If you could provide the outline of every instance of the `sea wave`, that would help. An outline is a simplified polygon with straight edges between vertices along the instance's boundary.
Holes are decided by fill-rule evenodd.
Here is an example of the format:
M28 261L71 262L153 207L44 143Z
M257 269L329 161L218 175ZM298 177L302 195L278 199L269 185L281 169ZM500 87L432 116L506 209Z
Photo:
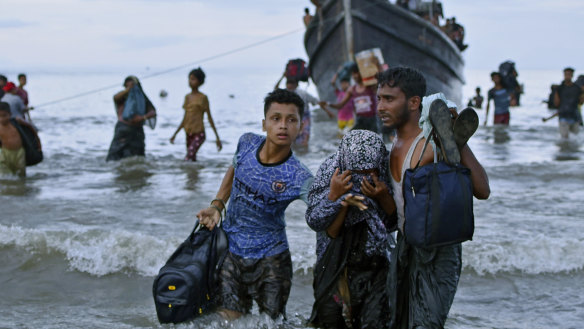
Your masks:
M480 275L510 273L522 273L532 275L570 273L584 270L584 255L581 251L584 247L584 238L573 238L551 237L543 234L539 234L528 240L486 241L479 243L469 243L463 244L463 271L473 271Z
M167 259L182 241L175 239L164 240L140 233L124 231L109 231L96 229L78 230L68 230L30 229L13 226L0 225L0 247L5 248L10 247L23 248L28 251L39 255L57 253L63 254L69 264L70 269L98 276L102 276L117 273L136 273L143 276L152 276L156 275Z
M0 248L21 248L38 255L59 253L63 255L69 265L70 269L96 276L101 276L119 273L136 274L143 276L155 276L168 258L183 240L178 238L163 239L141 233L118 230L110 231L97 229L55 230L0 225ZM529 275L571 273L584 270L584 256L581 252L584 247L584 239L551 237L541 234L529 240L485 241L479 243L471 242L463 244L463 271L471 271L480 275L511 273L521 273ZM308 275L313 269L315 258L313 250L292 245L291 251L295 272L302 275Z
M142 233L119 230L113 231L94 229L57 230L0 225L0 248L20 248L37 255L63 254L69 265L70 269L96 276L102 276L118 273L137 274L143 276L155 276L183 240L182 238L163 239ZM305 274L312 270L315 259L314 252L305 248L297 250L293 246L292 251L293 267L297 273Z

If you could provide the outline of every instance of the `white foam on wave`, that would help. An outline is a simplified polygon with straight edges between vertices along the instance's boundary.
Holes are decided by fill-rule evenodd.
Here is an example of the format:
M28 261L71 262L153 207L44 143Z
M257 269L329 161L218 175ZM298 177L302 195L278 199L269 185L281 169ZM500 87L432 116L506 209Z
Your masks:
M0 247L4 248L12 246L24 249L32 253L43 254L60 253L64 255L71 269L97 276L102 276L117 273L136 273L143 276L152 276L156 275L167 259L182 241L178 239L165 240L139 233L124 231L108 231L95 229L58 231L57 230L27 229L21 227L0 225Z
M63 254L71 269L77 271L97 276L101 276L118 273L136 273L142 276L155 276L170 256L182 242L184 238L163 239L141 233L124 231L109 231L97 229L55 230L36 228L32 229L13 226L0 225L0 248L11 247L22 248L31 253L43 255L44 254L58 253ZM313 248L293 248L291 249L294 270L305 275L313 266L315 259Z
M0 225L0 248L12 247L21 248L35 254L47 254L58 253L63 254L71 269L92 275L101 276L118 273L135 273L142 276L155 276L166 261L182 241L181 238L164 239L137 232L119 231L109 231L97 229L54 230ZM539 234L528 240L509 240L471 242L463 244L463 265L465 271L473 271L481 275L507 273L543 274L548 273L567 273L584 270L584 239L553 237ZM313 268L315 258L311 248L292 247L293 266L296 272L307 273Z
M504 273L523 273L532 275L550 273L550 274L567 273L584 270L584 253L580 250L584 250L584 239L573 238L553 237L539 234L528 240L503 240L494 242L482 241L478 243L463 243L463 262L464 270L472 270L480 275Z

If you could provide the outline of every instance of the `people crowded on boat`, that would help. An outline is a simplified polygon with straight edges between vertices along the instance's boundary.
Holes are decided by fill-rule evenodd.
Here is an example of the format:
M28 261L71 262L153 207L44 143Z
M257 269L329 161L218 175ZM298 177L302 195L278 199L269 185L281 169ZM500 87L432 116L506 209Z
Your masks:
M448 18L446 24L443 29L445 32L454 42L461 51L465 50L469 46L464 43L465 32L464 27L456 22L456 17L452 17L449 23Z

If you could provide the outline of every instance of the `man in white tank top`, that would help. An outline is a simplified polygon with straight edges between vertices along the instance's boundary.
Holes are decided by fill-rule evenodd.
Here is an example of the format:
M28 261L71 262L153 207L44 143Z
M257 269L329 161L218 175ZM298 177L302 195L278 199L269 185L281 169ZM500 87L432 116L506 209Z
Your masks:
M418 124L420 118L422 97L426 94L426 80L419 71L410 68L396 67L381 73L378 79L378 114L384 126L397 130L390 156L390 171L394 198L398 214L398 227L397 244L392 256L389 284L393 298L391 303L392 311L392 328L443 328L456 291L461 271L461 244L457 244L430 249L422 249L407 244L403 235L404 219L404 202L402 188L403 175L406 169L414 167L421 154L424 142L422 130ZM479 199L487 199L490 193L488 178L485 171L468 146L464 145L460 148L461 164L470 169L474 196ZM420 166L433 162L433 150L428 147L422 156Z

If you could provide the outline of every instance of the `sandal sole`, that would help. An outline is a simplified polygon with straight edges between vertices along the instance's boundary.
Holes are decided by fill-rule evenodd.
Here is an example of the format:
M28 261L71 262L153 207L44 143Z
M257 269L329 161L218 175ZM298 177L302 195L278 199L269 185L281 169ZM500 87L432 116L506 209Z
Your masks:
M456 164L460 163L460 153L457 145L455 141L452 126L452 118L451 113L444 101L438 99L432 102L429 113L430 122L434 128L435 133L441 144L441 150L446 162L452 164Z
M454 138L457 145L460 150L466 143L467 143L471 136L475 133L478 128L479 124L479 119L477 114L475 110L469 107L460 112L457 118L454 123L453 128Z

